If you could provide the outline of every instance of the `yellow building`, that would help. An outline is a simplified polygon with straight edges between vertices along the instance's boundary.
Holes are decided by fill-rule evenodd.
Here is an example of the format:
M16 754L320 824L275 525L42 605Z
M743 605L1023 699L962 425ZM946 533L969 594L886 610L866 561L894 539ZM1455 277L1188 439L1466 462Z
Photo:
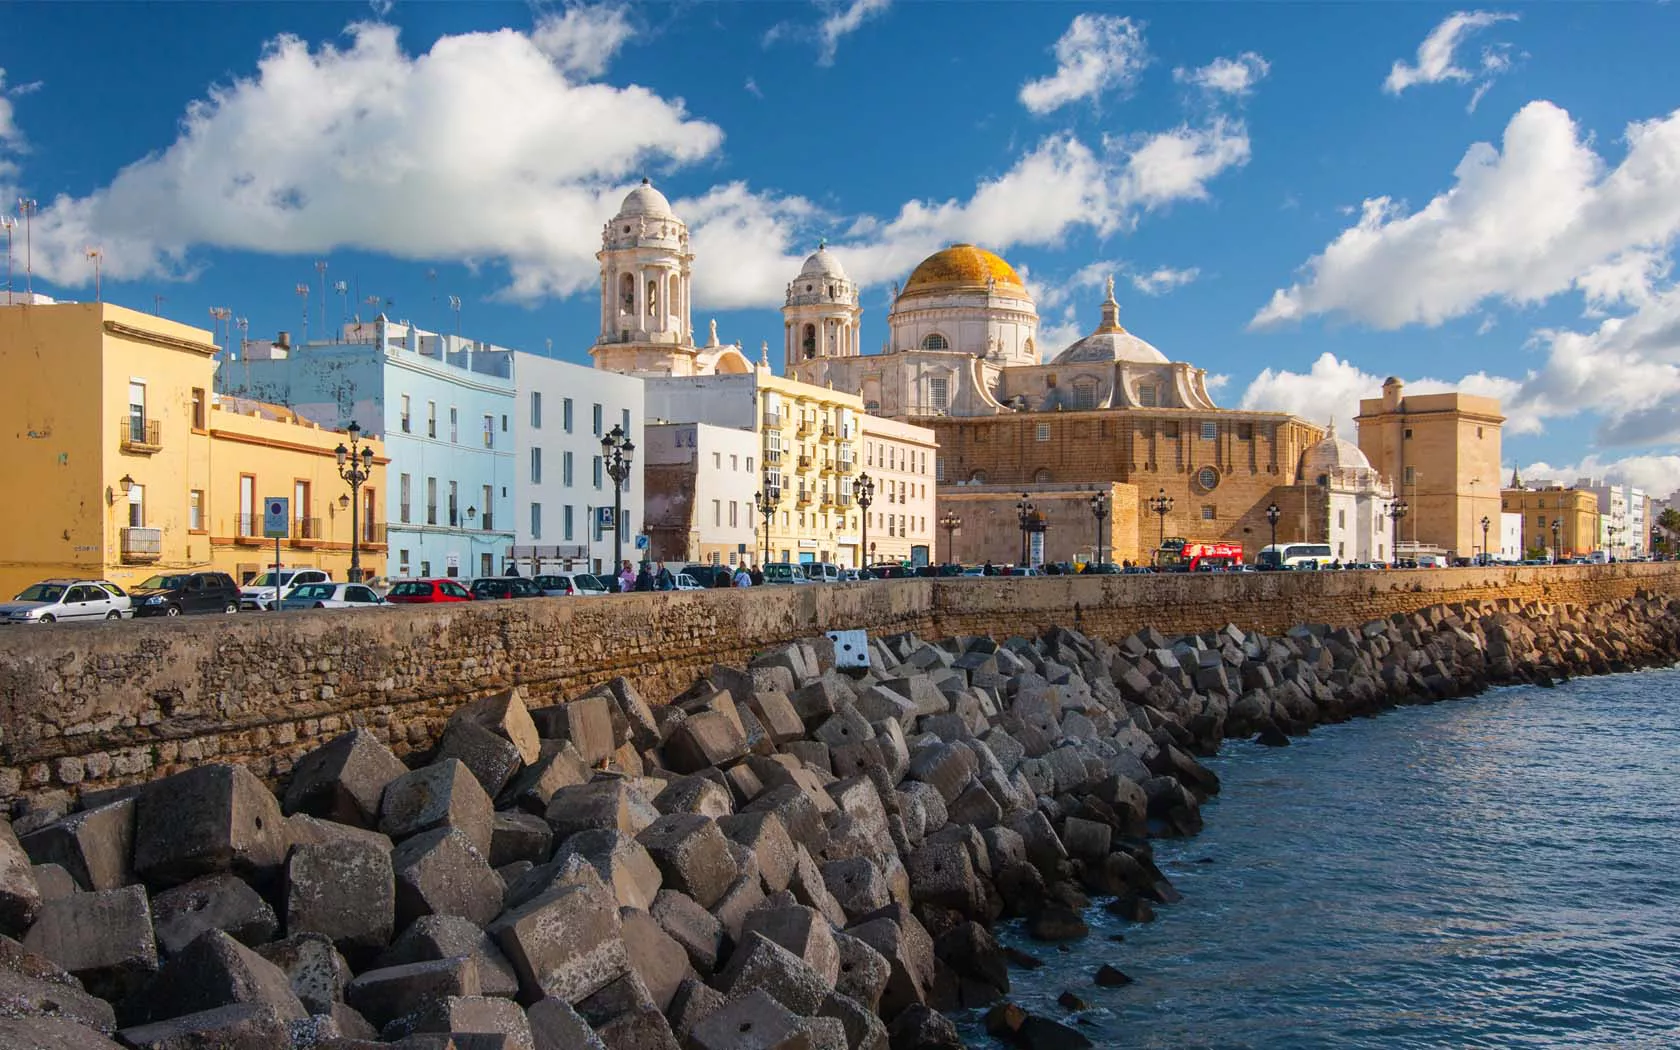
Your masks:
M8 422L0 464L0 491L12 492L18 504L0 528L0 594L9 595L38 580L58 576L104 578L128 587L155 573L219 566L211 534L218 510L230 521L240 505L238 483L222 492L215 466L254 462L285 487L255 496L290 495L293 479L313 479L319 444L335 449L340 437L291 425L294 437L265 452L247 441L212 437L215 346L211 332L104 302L0 306L0 368L7 379L0 392L0 417ZM281 557L289 563L335 566L324 550L295 547ZM243 423L229 432L248 436Z
M1396 553L1433 548L1461 558L1470 558L1482 549L1482 518L1489 518L1495 530L1499 523L1501 483L1501 435L1504 419L1497 399L1454 393L1404 396L1402 381L1391 376L1383 385L1381 398L1361 400L1358 418L1358 445L1374 469L1394 485L1395 496L1406 501L1410 513L1400 522Z
M1549 554L1556 558L1567 558L1590 553L1599 548L1600 516L1598 497L1594 492L1571 488L1547 487L1538 489L1504 489L1501 494L1502 509L1508 513L1520 514L1522 519L1522 548L1525 556L1536 553Z

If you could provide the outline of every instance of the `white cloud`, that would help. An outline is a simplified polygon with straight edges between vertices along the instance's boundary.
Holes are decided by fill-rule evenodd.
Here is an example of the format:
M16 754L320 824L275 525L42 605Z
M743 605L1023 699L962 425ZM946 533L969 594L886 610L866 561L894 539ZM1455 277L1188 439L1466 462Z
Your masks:
M1403 60L1395 61L1383 86L1386 92L1397 95L1412 86L1445 82L1467 82L1480 77L1485 80L1476 97L1485 89L1485 81L1509 68L1508 53L1502 49L1485 50L1478 72L1473 72L1457 64L1456 52L1468 37L1482 29L1500 22L1517 20L1516 14L1478 11L1451 14L1433 29L1418 48L1416 64L1409 64Z
M1282 369L1265 368L1245 390L1239 407L1246 410L1285 411L1321 425L1334 418L1338 428L1351 437L1360 400L1379 397L1385 377L1363 371L1358 366L1327 351L1314 361L1308 373L1297 373ZM1477 372L1452 382L1429 378L1406 380L1405 389L1408 394L1456 392L1511 400L1520 385L1516 381ZM1519 421L1506 405L1509 429L1515 429Z
M559 14L550 13L540 16L530 37L538 50L549 57L561 71L576 79L591 79L601 76L616 53L634 35L626 7L611 4L571 6Z
M1680 489L1680 455L1658 453L1615 458L1592 454L1572 464L1554 465L1545 461L1537 461L1520 468L1524 482L1555 481L1567 486L1583 478L1602 478L1613 484L1628 484L1642 489L1654 499L1666 498Z
M1680 111L1626 128L1627 154L1619 165L1609 169L1564 110L1544 101L1526 104L1505 127L1502 152L1486 142L1472 145L1457 167L1454 185L1411 214L1389 196L1365 200L1359 220L1306 263L1302 280L1278 292L1250 323L1257 328L1335 311L1382 329L1417 323L1432 325L1471 312L1489 298L1530 305L1577 287L1588 291L1597 269L1635 252L1669 248L1680 229Z
M1089 325L1081 323L1074 305L1069 304L1062 308L1058 316L1052 321L1041 320L1037 334L1037 344L1041 349L1041 360L1047 362L1051 360L1063 350L1088 334Z
M866 20L887 10L892 0L851 0L833 9L818 26L818 35L820 46L819 65L833 65L839 43L844 37L859 29Z
M1269 73L1269 63L1256 52L1243 52L1235 58L1217 58L1207 66L1191 69L1180 67L1174 69L1173 76L1176 82L1192 85L1215 95L1244 96L1251 92L1256 84Z
M22 85L10 89L6 88L6 71L0 67L0 209L9 208L13 202L16 188L13 181L18 173L18 166L13 157L24 149L23 135L15 123L15 112L12 98L29 93L39 88L39 82Z
M1205 126L1182 125L1169 131L1150 135L1130 154L1123 180L1122 194L1130 203L1151 209L1182 199L1206 199L1206 184L1222 171L1247 164L1251 148L1246 126L1237 121L1220 115Z
M1020 101L1031 112L1042 115L1074 102L1096 98L1108 90L1125 91L1133 86L1150 59L1142 34L1142 24L1123 16L1079 14L1053 47L1058 66L1054 74L1024 83L1019 92Z
M1129 280L1140 293L1153 297L1163 295L1196 280L1201 272L1196 267L1177 269L1163 266L1146 273L1132 273Z
M755 78L748 77L743 86L747 92L757 98L764 99L764 94L762 90L756 82Z

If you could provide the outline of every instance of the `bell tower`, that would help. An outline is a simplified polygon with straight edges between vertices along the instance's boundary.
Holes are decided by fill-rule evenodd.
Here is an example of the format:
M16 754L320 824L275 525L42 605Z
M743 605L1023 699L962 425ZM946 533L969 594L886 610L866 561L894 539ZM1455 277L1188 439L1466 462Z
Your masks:
M626 196L620 210L602 229L602 249L597 255L601 272L601 323L597 343L591 350L597 368L621 372L650 372L675 375L692 375L695 367L690 296L692 257L686 224L674 214L667 199L645 179Z
M861 353L860 334L861 309L857 287L847 276L839 261L822 243L817 251L806 259L798 276L788 285L784 307L784 374L808 382L819 382L825 358L854 357Z

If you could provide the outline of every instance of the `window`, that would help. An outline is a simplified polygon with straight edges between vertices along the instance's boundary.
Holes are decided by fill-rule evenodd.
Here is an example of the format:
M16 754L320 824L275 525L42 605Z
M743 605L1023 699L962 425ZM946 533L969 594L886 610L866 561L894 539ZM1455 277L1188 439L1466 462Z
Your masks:
M410 552L408 548L399 549L399 575L407 575L409 571L410 557Z
M1208 521L1216 520L1216 511L1214 505L1203 505L1201 508L1201 520Z
M1237 438L1241 441L1249 441L1253 440L1254 434L1253 424L1249 423L1239 423L1237 426Z
M1035 472L1033 480L1035 484L1046 484L1052 481L1051 471L1046 468L1040 468Z
M206 428L206 398L204 389L194 387L191 391L191 410L192 430L203 432Z
M1196 475L1198 485L1206 491L1211 491L1216 488L1219 482L1218 472L1213 467L1203 467Z
M311 501L311 482L297 479L294 483L293 506L294 530L297 537L310 538L309 524Z
M1035 434L1035 440L1039 442L1049 442L1051 435L1051 426L1047 423L1040 423L1036 425Z
M1088 381L1075 382L1073 404L1075 409L1086 410L1096 408L1096 384Z
M621 425L624 432L627 436L631 433L630 413L628 408L622 410L622 414Z
M1408 486L1415 485L1416 481L1415 468L1411 466L1404 467L1403 483Z
M922 340L922 349L927 350L945 350L949 348L948 340L941 334L937 333L931 333Z
M534 446L531 450L531 483L535 485L542 483L542 449Z
M592 409L592 424L593 428L592 432L596 437L600 437L604 436L603 425L603 408L601 404L595 402Z
M411 480L411 475L407 473L402 473L399 479L399 521L406 524L410 522Z
M714 465L714 470L721 470L721 452L714 451L713 455Z
M530 534L532 539L540 539L542 534L541 517L542 504L533 501L530 506Z
M1164 438L1175 439L1179 438L1179 424L1176 422L1169 422L1164 424L1162 429Z
M562 523L563 533L563 539L569 542L574 539L574 507L568 504L563 507Z
M1156 407L1158 402L1157 388L1153 385L1139 386L1137 393L1138 404L1143 407Z
M129 416L134 433L133 441L143 441L145 436L146 408L146 385L143 381L131 380L129 384Z
M532 391L530 395L530 424L533 429L541 429L542 408L541 395L540 391Z
M929 401L930 407L937 411L946 411L948 407L948 379L944 377L930 377L928 382L929 386Z
M1338 510L1337 515L1337 529L1346 529L1345 510Z
M464 525L458 504L458 482L453 480L449 482L448 495L448 506L449 524L455 528Z
M738 516L739 504L731 500L729 507L730 512L729 516L731 529L739 526Z
M203 518L204 498L203 490L195 490L189 491L189 514L188 523L190 531L199 532L205 531Z
M411 397L404 393L401 397L400 430L404 433L411 433Z
M573 455L572 451L568 450L563 452L562 457L562 484L566 487L572 487L574 478L573 462Z
M255 509L255 480L253 475L241 474L239 480L239 512L237 535L244 536L255 536L260 530Z
M450 439L451 443L458 443L458 410L455 406L451 406L449 411Z
M428 401L427 437L436 439L437 435L437 407L435 401Z
M573 432L573 400L570 398L564 398L562 404L562 426L564 431L569 434Z
M603 461L601 456L593 456L593 486L598 490L603 487Z
M436 525L438 520L437 509L437 479L433 477L426 477L426 525Z
M493 518L494 494L491 486L482 486L481 494L482 506L480 520L480 527L486 531L491 531L493 527Z
M1216 441L1218 437L1218 423L1210 421L1205 421L1201 423L1201 439L1205 441Z
M1410 440L1413 436L1413 432L1411 428L1404 428L1404 440Z
M739 458L737 454L732 454L730 458L731 460L731 471L739 471Z
M139 484L133 484L130 489L128 495L128 502L129 508L128 523L130 527L144 527L146 520L145 509L144 486Z
M746 459L746 471L749 475L754 472L754 457L748 456Z
M1537 527L1544 529L1547 524L1545 515L1539 515L1537 518Z
M946 481L945 472L945 464L942 458L936 457L935 464L935 479L937 484L942 484Z
M720 526L722 518L721 511L721 501L713 499L714 523L714 527Z
M493 415L487 414L483 416L483 444L486 449L494 448L494 429L495 421Z
M1482 426L1478 426L1476 431L1476 435L1478 439L1483 438L1484 434L1484 429Z

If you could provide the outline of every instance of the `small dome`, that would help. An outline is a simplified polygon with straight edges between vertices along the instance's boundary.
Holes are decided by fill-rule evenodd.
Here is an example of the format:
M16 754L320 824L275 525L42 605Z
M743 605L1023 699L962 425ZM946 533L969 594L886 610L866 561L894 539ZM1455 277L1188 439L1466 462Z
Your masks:
M654 218L676 218L667 198L651 185L650 181L644 178L639 186L633 189L625 198L618 213L619 217L627 217L642 216Z
M799 277L830 277L847 281L847 275L837 257L826 249L826 243L820 245L818 250L806 259L800 271Z
M970 244L958 243L932 255L915 268L901 292L901 296L971 290L987 290L990 281L1003 291L1026 298L1030 298L1020 277L1007 261L995 254Z
M1356 470L1371 470L1370 462L1363 452L1353 443L1337 436L1333 420L1324 438L1304 453L1302 475L1309 480L1339 471Z
M1087 336L1073 344L1053 359L1054 364L1109 362L1123 362L1145 364L1168 364L1170 360L1153 345L1122 329L1118 331L1099 331Z

